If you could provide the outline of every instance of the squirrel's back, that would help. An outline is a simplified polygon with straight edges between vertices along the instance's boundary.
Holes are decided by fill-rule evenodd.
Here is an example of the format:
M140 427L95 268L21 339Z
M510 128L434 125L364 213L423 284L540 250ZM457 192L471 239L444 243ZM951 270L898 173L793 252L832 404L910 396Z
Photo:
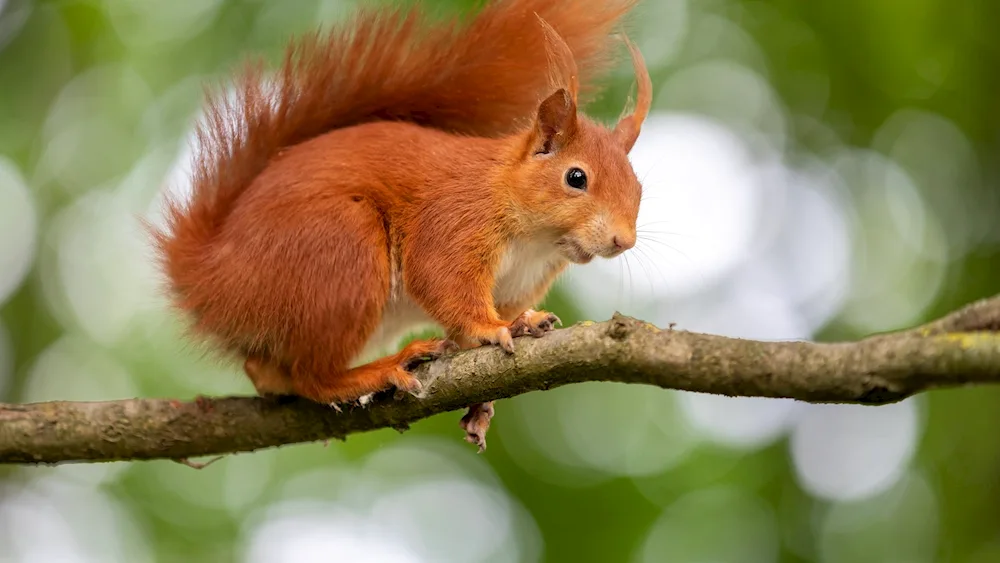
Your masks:
M428 127L474 136L500 136L528 123L540 100L551 92L550 52L538 18L544 19L566 42L577 64L581 89L585 93L613 61L613 32L637 0L494 0L470 19L432 20L417 8L363 9L350 21L326 33L314 33L291 43L281 67L271 75L253 64L236 79L234 95L216 94L208 100L205 119L198 125L190 200L168 202L165 230L153 233L162 263L179 307L196 313L199 308L198 288L203 272L207 250L241 194L281 150L336 129L377 120L404 120Z

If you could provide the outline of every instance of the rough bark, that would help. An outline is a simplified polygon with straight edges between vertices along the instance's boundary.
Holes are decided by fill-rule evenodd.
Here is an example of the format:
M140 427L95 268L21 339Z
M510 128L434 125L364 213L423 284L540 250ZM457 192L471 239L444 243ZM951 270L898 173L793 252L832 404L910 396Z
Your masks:
M124 460L173 459L256 450L287 444L324 440L387 427L403 430L415 421L472 404L583 381L610 381L733 396L780 397L805 401L880 404L893 402L926 390L970 384L1000 383L1000 300L1000 295L974 304L924 326L901 332L878 335L850 343L766 342L729 338L656 327L648 323L618 315L604 323L585 323L552 332L539 339L517 338L515 355L507 355L495 347L470 350L421 366L416 373L426 385L424 398L382 396L365 407L346 408L341 412L302 400L247 397L201 398L190 402L166 399L138 399L102 402L53 402L17 405L0 403L0 463L47 463Z

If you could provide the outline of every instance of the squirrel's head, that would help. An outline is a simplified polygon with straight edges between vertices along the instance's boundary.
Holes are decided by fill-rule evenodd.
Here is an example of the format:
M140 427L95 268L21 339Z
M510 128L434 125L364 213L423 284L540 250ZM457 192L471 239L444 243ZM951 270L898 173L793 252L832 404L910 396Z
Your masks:
M569 68L562 68L568 86L559 88L540 103L531 129L522 138L514 180L522 204L522 218L530 231L549 236L561 255L574 263L587 263L595 256L614 257L633 247L636 241L636 226L641 196L641 185L628 158L651 104L652 92L651 82L643 60L637 49L626 39L638 82L636 108L610 129L591 121L577 111L575 69L571 56L561 58ZM549 37L557 48L561 39Z

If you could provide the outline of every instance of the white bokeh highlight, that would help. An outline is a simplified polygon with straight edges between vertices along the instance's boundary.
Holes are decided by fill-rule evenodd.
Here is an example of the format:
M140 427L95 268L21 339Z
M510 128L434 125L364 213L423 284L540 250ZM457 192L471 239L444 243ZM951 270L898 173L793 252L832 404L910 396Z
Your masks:
M711 59L681 68L660 85L656 92L656 107L694 115L701 115L717 121L736 131L745 141L749 141L754 150L771 150L783 154L787 141L786 110L765 77L750 67L730 59Z
M148 211L150 197L172 164L171 151L161 148L150 152L136 162L128 173L111 186L103 186L89 191L61 210L52 218L46 236L50 243L41 257L42 288L51 310L64 326L79 329L94 341L109 347L135 333L138 315L150 314L162 319L165 312L165 283L156 264L152 238L143 223L143 214Z
M697 442L678 408L676 393L634 385L601 382L575 385L561 393L555 406L558 423L564 441L574 456L561 462L572 462L613 475L639 476L660 474L684 461Z
M603 382L593 382L573 385L527 395L502 403L504 419L491 430L503 441L505 448L517 463L539 478L556 484L584 486L619 476L638 477L660 474L684 462L699 441L679 409L676 392L637 385Z
M0 155L0 305L2 305L21 284L28 273L34 260L37 243L38 217L32 195L16 164Z
M779 161L764 163L761 168L762 184L766 186L762 207L766 207L768 219L760 223L761 235L755 246L756 256L745 264L745 272L734 281L742 291L757 293L767 291L772 299L784 300L798 319L794 324L805 325L803 333L778 335L761 334L757 338L809 337L838 313L846 300L850 290L852 232L856 221L853 215L853 201L837 174L822 162L814 160L802 167L790 167Z
M920 196L934 212L946 235L949 251L963 255L975 245L1000 240L995 219L1000 210L1000 195L982 177L983 166L971 141L955 123L941 115L916 108L903 108L891 115L874 134L871 147L885 155L907 171L920 191ZM967 196L955 197L956 190L960 188Z
M65 471L58 473L50 472L46 477L29 479L15 488L13 479L7 487L0 487L0 561L15 563L31 563L39 561L67 563L93 563L109 561L152 562L156 560L146 541L144 531L123 506L104 490L63 478Z
M113 192L95 190L80 198L53 221L53 229L57 242L56 272L72 325L79 326L94 340L106 345L114 344L128 334L137 311L156 303L156 286L150 283L151 258L149 254L147 236L126 200Z
M768 446L785 435L795 422L801 404L789 400L743 397L733 397L696 393L682 393L680 397L680 404L691 425L707 440L736 450L749 451Z
M513 563L518 559L509 549L513 534L512 512L505 493L470 481L448 480L428 480L397 489L379 498L372 508L372 520L383 526L385 535L398 537L418 553L421 561L454 562L494 561L506 551L510 554L504 559Z
M864 333L889 331L919 323L925 310L933 303L941 288L949 255L945 234L934 210L927 207L909 174L897 164L874 152L865 150L843 151L834 163L834 167L848 185L852 186L858 196L860 222L855 233L854 266L850 296L842 313L842 319Z
M47 347L36 359L29 372L21 398L24 402L65 401L95 401L132 398L138 395L134 378L117 360L114 356L78 335L68 333Z
M77 195L91 190L112 178L115 172L124 172L132 163L134 146L142 147L146 143L141 130L136 131L136 122L144 111L155 99L149 85L134 67L126 63L109 63L86 69L66 83L53 102L41 131L44 149L30 178L33 184L42 186L54 181L57 188L69 195ZM119 147L110 153L105 147Z
M267 519L255 529L243 561L247 563L324 563L334 560L350 561L354 563L422 563L420 556L403 543L386 536L386 530L370 519L339 506L307 501L278 502L268 510Z
M804 405L790 439L790 452L798 480L803 489L818 498L843 501L864 499L882 492L893 486L905 472L915 452L922 427L917 399L911 399L877 407L854 405Z
M290 483L282 499L247 522L243 562L252 563L328 561L332 554L354 562L492 562L500 563L539 560L541 540L529 514L508 495L484 462L460 463L455 446L432 439L417 439L418 444L406 444L376 451L354 468L341 465L300 483ZM314 487L324 480L328 486L318 494Z

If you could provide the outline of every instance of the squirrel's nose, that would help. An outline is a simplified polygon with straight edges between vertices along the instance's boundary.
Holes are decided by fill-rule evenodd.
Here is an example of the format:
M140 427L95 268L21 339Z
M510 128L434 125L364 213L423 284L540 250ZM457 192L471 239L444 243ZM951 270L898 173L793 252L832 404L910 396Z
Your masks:
M630 236L626 234L619 233L613 236L613 240L612 241L616 251L621 252L629 249L633 247L635 243L635 235Z

